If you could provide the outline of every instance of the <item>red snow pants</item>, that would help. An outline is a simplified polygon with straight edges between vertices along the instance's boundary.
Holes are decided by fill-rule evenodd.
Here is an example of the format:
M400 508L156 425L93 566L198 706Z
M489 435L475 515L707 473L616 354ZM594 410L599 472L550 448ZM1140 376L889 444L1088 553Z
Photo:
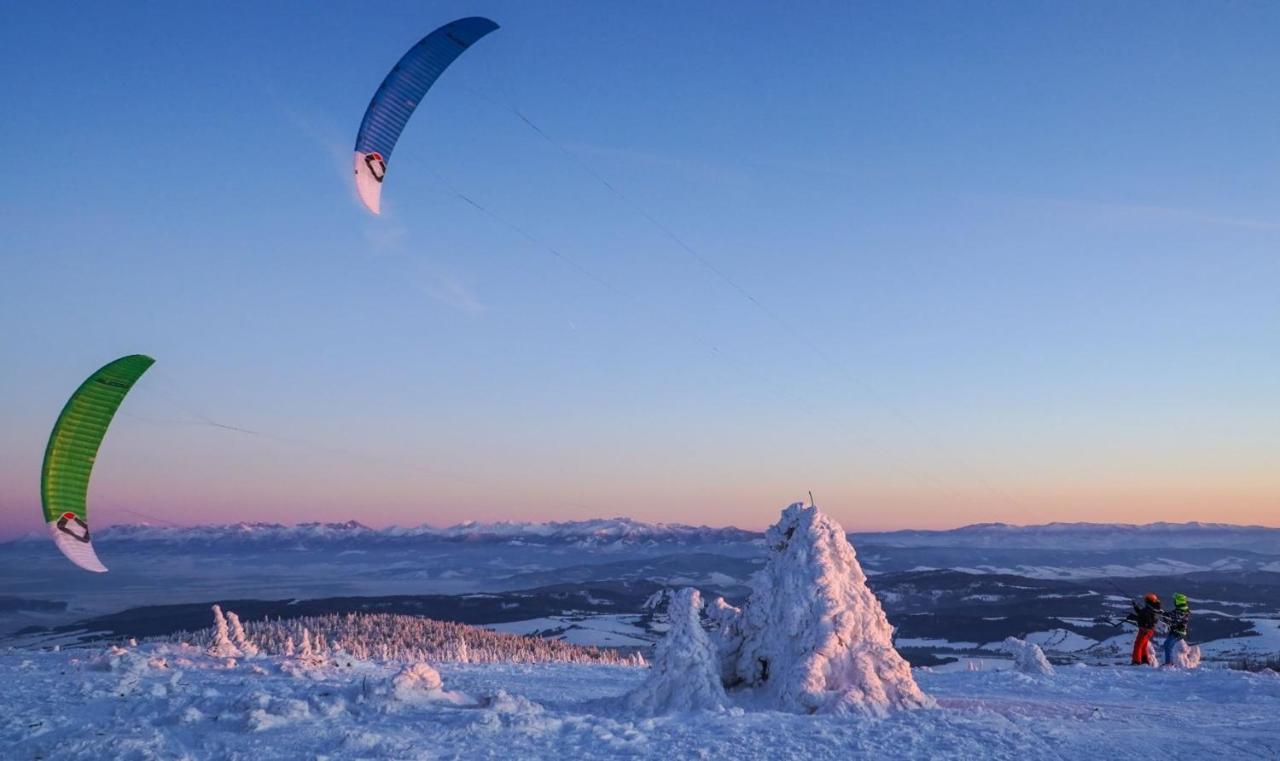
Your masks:
M1135 641L1132 656L1132 664L1144 664L1148 663L1148 646L1155 633L1154 629L1139 628Z

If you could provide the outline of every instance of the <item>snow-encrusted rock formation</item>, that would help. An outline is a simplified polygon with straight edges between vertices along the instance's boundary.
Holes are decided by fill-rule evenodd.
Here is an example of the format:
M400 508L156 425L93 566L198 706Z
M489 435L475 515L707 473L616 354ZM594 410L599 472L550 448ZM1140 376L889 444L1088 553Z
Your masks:
M1011 636L1005 639L1003 643L1003 649L1013 656L1015 671L1026 674L1049 676L1055 674L1054 669L1045 656L1039 645Z
M644 716L677 712L703 710L723 710L728 702L721 679L719 657L701 622L702 599L699 590L687 588L668 593L668 616L670 628L665 636L656 646L650 671L644 683L638 688L624 697L624 703L631 710Z
M766 544L772 550L764 568L751 579L752 593L738 616L731 615L728 606L717 606L714 616L722 623L717 637L725 649L723 665L731 685L745 685L775 709L807 713L857 713L881 716L892 710L932 706L934 702L917 687L908 664L892 646L892 630L880 604L866 584L866 578L841 526L811 505L793 504L784 510L778 523L767 529Z

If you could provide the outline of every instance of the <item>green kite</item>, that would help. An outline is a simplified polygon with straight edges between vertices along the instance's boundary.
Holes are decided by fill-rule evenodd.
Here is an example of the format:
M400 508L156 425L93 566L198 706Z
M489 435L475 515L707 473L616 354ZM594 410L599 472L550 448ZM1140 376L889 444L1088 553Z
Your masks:
M57 547L74 563L85 570L101 573L107 571L93 549L88 522L87 495L91 472L99 447L115 413L134 384L155 361L145 355L129 355L110 362L84 381L66 403L53 428L45 453L41 478L41 494L44 516Z

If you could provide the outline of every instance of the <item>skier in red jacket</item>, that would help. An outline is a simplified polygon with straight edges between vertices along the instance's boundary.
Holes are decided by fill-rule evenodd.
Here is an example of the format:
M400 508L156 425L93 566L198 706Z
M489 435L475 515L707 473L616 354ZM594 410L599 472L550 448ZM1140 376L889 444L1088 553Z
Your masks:
M1145 597L1145 605L1139 606L1138 601L1133 602L1134 611L1125 620L1136 622L1138 630L1133 649L1131 665L1145 665L1150 664L1148 647L1155 633L1157 624L1163 615L1162 605L1157 595L1149 592Z

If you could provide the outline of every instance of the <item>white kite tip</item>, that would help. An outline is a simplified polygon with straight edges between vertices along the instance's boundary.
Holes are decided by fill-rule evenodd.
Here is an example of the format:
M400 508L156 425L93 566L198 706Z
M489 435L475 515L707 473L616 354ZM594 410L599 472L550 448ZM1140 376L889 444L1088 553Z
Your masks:
M380 197L382 181L385 175L386 165L381 155L375 152L367 153L356 151L354 155L354 169L356 189L361 201L369 211L376 215L380 215Z
M101 563L92 545L87 526L80 530L76 528L63 529L59 527L59 521L53 521L48 524L53 538L58 549L77 566L87 571L98 573L105 573L109 570Z

